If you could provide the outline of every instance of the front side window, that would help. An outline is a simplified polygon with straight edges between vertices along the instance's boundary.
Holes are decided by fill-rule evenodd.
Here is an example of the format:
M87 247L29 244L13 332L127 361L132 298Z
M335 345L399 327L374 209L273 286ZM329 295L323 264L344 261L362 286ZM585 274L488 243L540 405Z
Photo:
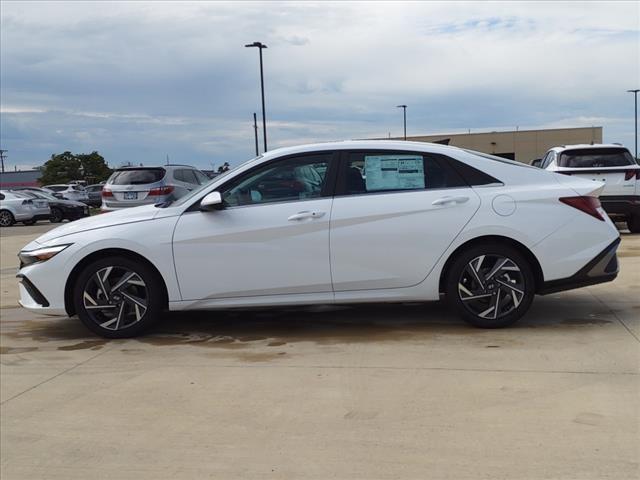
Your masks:
M321 197L326 178L326 175L332 153L295 157L271 163L248 174L224 189L222 196L225 203L231 207L278 202L297 201Z
M345 194L351 194L378 193L376 192L434 189L467 186L459 175L444 163L428 155L417 153L401 152L397 153L389 152L371 152L357 153L349 153L345 176Z

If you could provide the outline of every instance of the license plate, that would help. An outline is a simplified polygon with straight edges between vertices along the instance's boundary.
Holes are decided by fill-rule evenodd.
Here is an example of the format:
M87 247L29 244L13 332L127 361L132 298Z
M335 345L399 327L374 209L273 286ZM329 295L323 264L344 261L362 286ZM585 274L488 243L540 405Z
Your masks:
M127 200L136 200L138 196L137 192L125 192L124 195L124 199Z

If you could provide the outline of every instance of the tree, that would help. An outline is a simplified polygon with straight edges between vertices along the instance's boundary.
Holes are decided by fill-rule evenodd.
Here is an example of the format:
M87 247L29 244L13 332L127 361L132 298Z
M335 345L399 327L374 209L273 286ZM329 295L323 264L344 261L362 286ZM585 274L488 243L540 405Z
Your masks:
M74 154L68 151L58 154L53 154L50 159L44 165L42 169L42 175L39 180L42 185L62 183L67 183L74 180L86 180L90 182L99 182L107 179L112 172L101 155L95 151L89 154Z

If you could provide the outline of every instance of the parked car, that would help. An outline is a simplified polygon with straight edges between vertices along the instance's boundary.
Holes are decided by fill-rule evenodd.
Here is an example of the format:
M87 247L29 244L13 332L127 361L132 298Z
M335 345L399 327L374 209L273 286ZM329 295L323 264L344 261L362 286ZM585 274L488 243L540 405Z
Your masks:
M600 201L604 210L616 221L625 221L631 233L640 233L640 167L637 163L628 149L616 144L600 144L598 145L570 145L551 148L543 157L540 168L570 176L604 182L604 188L600 196Z
M52 223L59 223L66 219L73 221L90 215L89 208L85 203L56 198L52 195L45 192L39 192L32 190L23 190L22 193L32 198L35 198L47 201L50 208L50 216L49 218Z
M82 186L75 184L58 184L54 185L48 185L43 188L50 190L54 192L54 196L68 200L79 201L84 203L89 200L89 196Z
M346 141L273 150L221 176L177 200L95 216L53 229L25 246L20 253L21 305L39 314L78 315L83 324L99 335L114 338L134 336L157 321L163 310L209 310L222 308L336 303L432 301L443 295L466 321L480 327L495 328L513 324L527 312L535 296L615 280L618 270L616 251L620 240L618 231L599 205L600 183L564 176L501 158L442 145L396 141ZM288 188L273 189L273 180L287 180Z
M0 191L0 226L5 227L13 225L16 222L21 222L26 225L33 225L39 220L44 220L49 218L50 214L48 203L44 200L30 198L29 196L16 192L5 190Z
M89 197L85 203L92 207L100 207L102 203L102 190L105 184L96 184L90 185L85 187L85 191L86 191Z
M157 167L128 167L115 170L106 183L102 191L102 211L108 211L144 205L161 203L178 199L201 185L210 181L206 175L194 167L183 165L165 165Z

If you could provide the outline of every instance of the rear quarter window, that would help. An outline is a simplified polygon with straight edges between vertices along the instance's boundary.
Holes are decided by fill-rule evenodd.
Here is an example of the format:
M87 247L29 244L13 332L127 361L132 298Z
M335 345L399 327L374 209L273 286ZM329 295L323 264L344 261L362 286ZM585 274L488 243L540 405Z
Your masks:
M166 170L162 168L141 168L139 169L134 169L118 170L112 174L108 182L113 185L138 185L158 182L164 178Z
M561 153L559 159L558 165L561 167L574 168L590 168L613 167L634 165L636 164L632 156L626 149L610 148L600 148L598 149L583 149L569 150Z

